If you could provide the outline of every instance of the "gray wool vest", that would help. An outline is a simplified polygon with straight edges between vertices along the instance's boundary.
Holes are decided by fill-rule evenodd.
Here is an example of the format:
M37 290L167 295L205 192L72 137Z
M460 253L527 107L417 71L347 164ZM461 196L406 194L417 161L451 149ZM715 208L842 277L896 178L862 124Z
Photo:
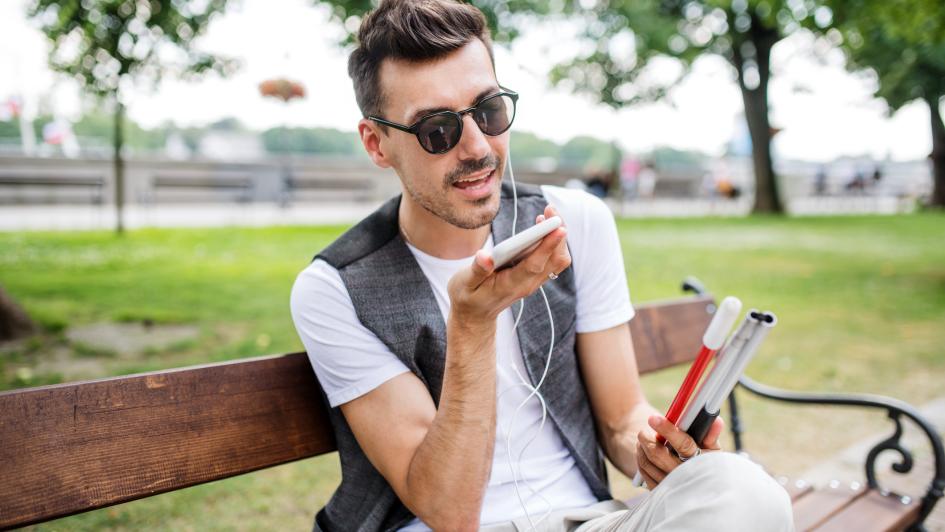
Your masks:
M315 258L324 260L339 271L361 323L375 334L429 389L434 402L438 405L444 373L446 350L446 326L428 281L400 235L398 228L399 195L388 202L344 234ZM550 369L541 391L547 403L550 418L598 500L611 499L603 459L597 440L594 422L575 354L575 286L572 268L567 268L556 281L544 284L555 322L555 348ZM329 532L348 530L369 532L397 530L415 517L399 500L390 486L363 453L339 408L330 408L330 415L339 451L342 473L341 484L323 509L316 516L313 530ZM545 365L549 338L549 323L544 303L538 292L525 299L524 313L517 332L528 375L533 384L538 382ZM530 226L547 203L538 186L518 186L518 232ZM492 225L494 242L500 242L510 236L513 213L511 187L504 182L499 213Z

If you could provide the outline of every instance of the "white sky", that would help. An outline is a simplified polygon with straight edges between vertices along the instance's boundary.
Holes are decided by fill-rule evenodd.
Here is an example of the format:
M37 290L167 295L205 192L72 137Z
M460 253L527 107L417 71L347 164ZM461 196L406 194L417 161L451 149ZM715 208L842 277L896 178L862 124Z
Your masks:
M212 77L196 83L167 80L153 90L145 86L129 94L128 116L148 128L170 119L181 125L197 125L233 115L252 128L261 129L279 125L324 126L353 131L359 116L347 72L345 52L335 45L342 30L328 22L327 10L306 0L243 0L212 24L200 45L206 49L241 59L243 67L227 81ZM582 133L616 141L634 153L664 145L719 154L740 125L741 99L731 71L720 58L705 58L696 63L694 73L671 94L674 106L662 102L616 111L560 89L551 88L545 77L553 59L569 52L570 43L560 37L567 29L544 23L509 49L498 47L495 54L500 82L522 94L514 128L561 142ZM809 37L798 35L780 42L774 49L773 66L775 73L769 89L772 124L784 129L775 139L775 148L781 157L824 161L848 154L902 160L924 158L931 150L928 109L916 102L887 118L884 103L871 97L872 82L866 77L846 74L840 54L834 50L823 62L812 59L813 45ZM43 36L24 16L26 0L0 1L0 101L19 93L34 110L41 99L60 116L75 118L82 109L77 85L50 72L46 66L48 47ZM308 99L287 106L258 95L257 83L273 76L299 80L307 87Z

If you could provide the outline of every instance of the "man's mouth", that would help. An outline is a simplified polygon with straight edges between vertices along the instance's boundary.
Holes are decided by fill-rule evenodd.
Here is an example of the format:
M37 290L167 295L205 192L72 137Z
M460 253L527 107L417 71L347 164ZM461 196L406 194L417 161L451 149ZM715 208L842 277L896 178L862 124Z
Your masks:
M489 170L477 173L456 181L451 185L464 190L472 191L477 191L489 185L490 181L494 174L495 170L494 168Z

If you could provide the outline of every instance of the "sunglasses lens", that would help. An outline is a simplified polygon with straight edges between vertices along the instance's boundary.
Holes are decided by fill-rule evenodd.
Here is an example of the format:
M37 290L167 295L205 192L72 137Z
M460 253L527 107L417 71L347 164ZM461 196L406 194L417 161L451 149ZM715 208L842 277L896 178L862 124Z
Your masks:
M452 148L459 141L460 125L454 116L446 114L431 116L422 121L416 130L416 134L423 148L431 153L442 153Z
M515 102L509 95L502 95L486 99L479 104L474 112L474 119L481 130L486 134L494 136L505 132L510 126L514 118L515 112Z

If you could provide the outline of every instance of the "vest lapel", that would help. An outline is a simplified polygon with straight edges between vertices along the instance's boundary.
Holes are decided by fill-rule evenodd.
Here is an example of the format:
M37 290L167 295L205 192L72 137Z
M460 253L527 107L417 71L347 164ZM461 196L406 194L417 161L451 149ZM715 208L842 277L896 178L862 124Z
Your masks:
M529 378L533 385L537 385L545 368L550 340L550 333L547 310L540 292L536 292L524 300L524 311L516 332ZM503 184L503 201L492 226L493 240L496 244L510 237L514 212L510 186ZM531 226L535 216L541 212L529 207L531 202L520 199L516 227L516 234ZM512 305L513 316L517 316L521 302ZM555 298L547 289L550 303ZM559 323L556 316L555 325Z
M395 330L416 330L416 341L412 346L404 345L403 353L397 353L402 360L415 362L420 377L430 389L434 402L438 405L442 386L446 354L446 326L429 282L402 237L398 235L391 242L388 257L399 271L396 283L402 292L416 294L413 298L388 294L392 298L401 301L394 306L402 307L397 316L391 315Z

